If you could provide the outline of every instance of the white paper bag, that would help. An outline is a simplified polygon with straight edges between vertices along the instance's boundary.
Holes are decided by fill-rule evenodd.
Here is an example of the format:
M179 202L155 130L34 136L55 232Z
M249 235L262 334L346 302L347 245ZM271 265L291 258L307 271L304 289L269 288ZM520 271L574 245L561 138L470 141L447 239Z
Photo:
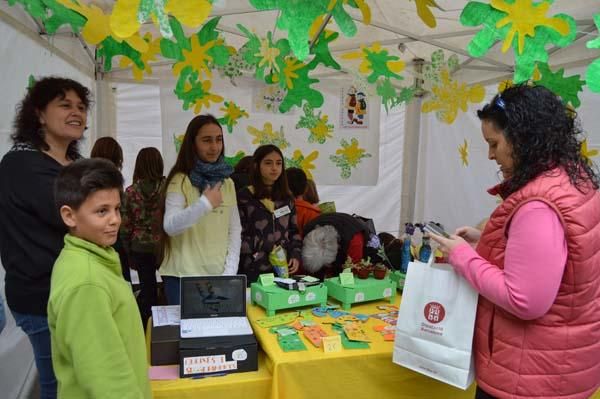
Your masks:
M449 264L431 264L431 259L429 264L418 262L411 262L408 268L398 318L394 345L393 362L456 387L466 389L470 386L474 378L474 368L472 356L472 346L478 294Z

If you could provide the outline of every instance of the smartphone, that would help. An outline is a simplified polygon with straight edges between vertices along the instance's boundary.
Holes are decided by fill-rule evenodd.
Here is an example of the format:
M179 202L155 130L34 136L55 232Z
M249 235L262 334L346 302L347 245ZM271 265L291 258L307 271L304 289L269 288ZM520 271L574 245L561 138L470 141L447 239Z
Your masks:
M424 227L425 230L431 233L436 234L442 236L446 238L450 238L450 235L445 231L438 225L432 222L428 222Z

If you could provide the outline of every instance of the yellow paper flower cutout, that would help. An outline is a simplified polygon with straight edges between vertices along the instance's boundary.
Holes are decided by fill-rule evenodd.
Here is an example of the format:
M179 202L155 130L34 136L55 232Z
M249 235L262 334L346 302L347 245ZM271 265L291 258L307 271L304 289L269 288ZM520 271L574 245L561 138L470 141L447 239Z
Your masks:
M401 60L396 60L397 57L388 55L388 51L382 47L379 42L375 42L370 46L361 45L359 50L343 54L341 58L348 59L360 59L359 72L365 75L369 74L368 81L372 83L380 76L394 77L395 78L402 79L402 77L396 74L400 72L405 68L405 63Z
M118 0L113 7L110 17L110 27L115 37L123 39L131 36L138 32L141 25L138 20L137 15L140 4L140 0Z
M587 140L587 138L582 141L581 146L581 154L582 156L587 162L591 166L592 162L591 158L597 156L599 152L597 149L588 149Z
M231 120L237 120L241 118L242 117L249 117L248 113L244 110L241 109L238 105L231 101L227 103L227 107L221 107L220 110L224 112L224 117Z
M502 93L505 90L509 88L514 86L514 84L513 80L509 79L501 81L498 85L498 93Z
M144 71L148 76L152 74L152 69L150 65L150 61L155 61L157 60L156 56L160 53L160 38L153 40L152 35L149 31L144 37L144 40L149 43L148 50L144 53L142 53L140 57L144 65L144 69L140 69L134 62L127 57L123 56L120 61L120 68L126 68L132 65L132 73L135 80L139 81L143 80Z
M254 138L251 144L256 144L260 145L271 144L275 145L283 150L289 146L289 142L286 140L283 129L283 126L281 126L279 131L273 131L273 125L269 122L265 122L264 125L263 130L260 130L252 126L248 126L247 130Z
M315 169L316 167L313 162L318 158L319 154L317 150L313 151L305 157L301 151L297 149L293 154L291 163L297 165L304 171L308 179L313 179L313 175L311 171Z
M350 166L354 166L358 164L361 159L363 158L363 154L365 154L366 150L357 146L359 145L358 140L352 139L350 145L336 150L336 154L337 154L345 158Z
M365 0L355 0L355 3L358 7L361 12L364 24L370 24L371 20L371 11L369 6ZM349 0L330 0L328 7L328 12L331 12L337 3L347 4Z
M320 142L324 142L328 138L332 138L333 129L333 125L328 124L328 115L324 115L316 121L316 126L308 130L315 136L315 141Z
M261 68L266 65L268 67L277 71L279 71L279 67L276 61L277 56L279 56L280 52L279 48L275 47L270 47L269 39L268 41L267 38L261 39L261 46L259 52L254 54L254 56L262 58L257 67Z
M568 34L570 29L567 22L559 18L547 18L546 14L551 4L548 2L544 2L533 4L532 0L515 0L513 4L509 4L501 0L491 0L491 7L509 14L500 20L495 24L498 29L510 24L510 29L503 43L502 52L506 52L511 46L514 36L517 35L518 45L518 53L522 55L525 41L525 36L535 37L535 28L538 26L544 26L556 30L562 35Z
M169 13L184 25L193 28L200 26L208 17L212 9L212 4L207 0L169 0L165 6L165 12Z
M417 9L417 13L419 17L427 26L431 28L435 28L437 24L435 17L429 7L434 7L439 8L439 7L434 0L413 0L416 4Z
M176 63L173 68L173 74L177 77L186 66L191 66L193 70L199 73L199 74L203 72L209 79L212 76L209 64L214 59L207 53L218 41L212 40L203 45L200 44L199 39L197 35L193 35L190 40L191 44L191 50L182 49L184 60Z
M212 86L211 80L206 80L201 83L202 89L205 95L199 98L194 101L194 114L199 114L203 107L208 108L210 107L210 102L217 103L223 102L224 98L218 95L209 92ZM186 92L192 88L191 84L186 82L185 87Z
M432 87L433 99L424 102L422 106L422 112L426 113L436 111L438 118L443 122L449 124L453 123L458 114L458 110L467 111L469 102L473 103L477 103L482 101L485 95L485 91L484 87L480 85L468 86L464 83L460 83L451 79L448 71L444 69L440 72L441 85Z
M458 150L461 160L461 161L464 166L468 166L469 162L468 158L469 152L468 143L466 139L464 139L464 141L463 145L459 145Z
M301 68L305 65L294 57L286 57L285 61L285 66L282 73L285 79L287 89L293 89L294 86L292 81L300 76L294 72Z

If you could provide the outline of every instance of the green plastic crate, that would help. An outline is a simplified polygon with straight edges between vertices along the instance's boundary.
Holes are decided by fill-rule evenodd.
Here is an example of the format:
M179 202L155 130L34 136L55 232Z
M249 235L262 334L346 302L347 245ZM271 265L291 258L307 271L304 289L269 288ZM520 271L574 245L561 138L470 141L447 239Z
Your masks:
M258 305L265 309L267 316L273 316L277 310L290 309L313 305L325 306L327 302L327 288L324 283L308 287L303 292L296 290L287 290L276 285L264 286L258 282L251 283L251 304Z
M352 304L361 303L369 301L386 299L393 304L396 294L396 282L388 277L384 279L380 280L370 277L367 279L354 278L354 285L350 286L342 286L339 277L335 277L324 280L327 287L328 295L342 303L343 310L350 310Z

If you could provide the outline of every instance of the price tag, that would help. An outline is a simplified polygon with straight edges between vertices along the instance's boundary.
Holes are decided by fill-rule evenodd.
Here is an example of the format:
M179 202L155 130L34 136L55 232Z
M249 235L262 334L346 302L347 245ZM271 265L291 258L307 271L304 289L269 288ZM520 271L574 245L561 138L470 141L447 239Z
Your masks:
M350 286L354 285L354 275L351 273L345 272L339 274L340 282L342 286Z
M329 353L340 352L342 348L340 335L335 334L337 335L324 337L322 339L323 349L325 353Z
M259 275L259 280L262 286L270 286L274 285L274 278L275 278L273 273L265 273L267 274L263 274Z

